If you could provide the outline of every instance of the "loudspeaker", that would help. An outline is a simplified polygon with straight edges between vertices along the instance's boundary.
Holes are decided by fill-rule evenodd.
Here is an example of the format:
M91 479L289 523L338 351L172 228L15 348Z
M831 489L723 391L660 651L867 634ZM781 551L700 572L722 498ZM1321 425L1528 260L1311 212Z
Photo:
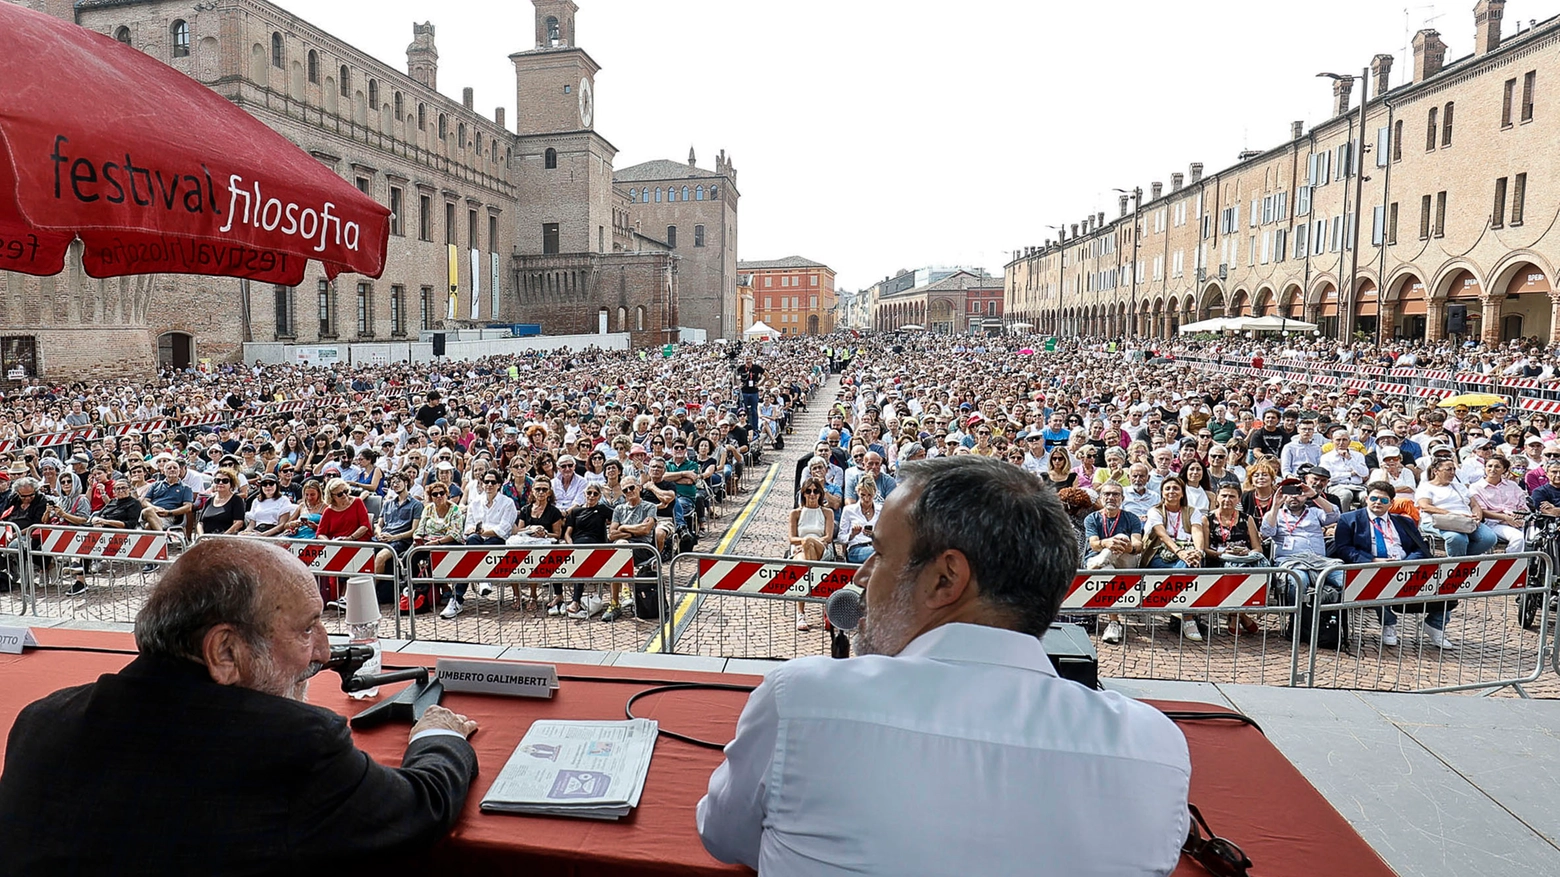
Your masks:
M1447 308L1447 332L1453 334L1465 334L1467 330L1467 306L1459 304L1450 304Z
M432 351L434 356L444 356L446 353L446 334L442 332L432 334Z

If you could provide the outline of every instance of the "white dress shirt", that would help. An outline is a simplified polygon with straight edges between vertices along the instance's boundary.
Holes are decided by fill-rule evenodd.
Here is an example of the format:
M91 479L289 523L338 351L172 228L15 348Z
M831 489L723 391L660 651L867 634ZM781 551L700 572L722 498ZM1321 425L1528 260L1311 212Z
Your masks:
M490 505L484 492L479 492L472 496L466 511L465 526L467 535L480 533L483 526L492 528L498 537L507 538L512 532L519 512L513 501L501 491L496 493Z
M1153 708L1112 692L1093 691L1058 677L1036 637L972 624L944 624L916 638L897 657L863 656L847 660L808 656L776 668L752 695L695 816L704 847L718 859L754 866L763 877L835 875L1163 875L1175 870L1188 827L1187 801L1190 766L1185 738L1172 722Z

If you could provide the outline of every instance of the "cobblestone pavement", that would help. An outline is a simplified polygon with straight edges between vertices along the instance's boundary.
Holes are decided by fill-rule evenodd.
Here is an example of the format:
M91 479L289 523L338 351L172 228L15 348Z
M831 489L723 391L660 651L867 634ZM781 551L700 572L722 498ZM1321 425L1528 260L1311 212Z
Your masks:
M825 632L821 601L814 601L804 608L809 631L796 630L797 601L742 596L704 595L696 603L678 598L681 620L676 650L681 653L724 656L789 657L828 653L829 638ZM793 486L797 461L812 454L817 435L826 423L826 409L835 400L839 385L838 376L833 376L809 402L807 410L798 414L783 451L770 450L764 457L767 488L746 520L741 534L723 553L768 558L788 557L789 515L794 506ZM701 542L700 551L711 550L718 542ZM686 579L685 566L676 566L680 578ZM756 477L748 477L749 486L762 484ZM741 510L733 505L732 518Z

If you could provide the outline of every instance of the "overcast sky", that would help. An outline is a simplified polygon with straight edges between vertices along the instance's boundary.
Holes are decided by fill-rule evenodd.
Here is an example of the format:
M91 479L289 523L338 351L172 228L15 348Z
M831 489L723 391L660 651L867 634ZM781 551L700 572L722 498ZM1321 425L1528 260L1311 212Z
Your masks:
M783 0L578 0L577 41L603 68L596 80L596 129L619 149L617 168L659 158L684 161L691 144L705 169L724 148L739 172L739 257L750 261L799 254L833 266L840 290L859 289L899 270L934 265L982 266L998 274L1014 249L1044 241L1047 224L1078 221L1095 210L1117 216L1116 188L1144 187L1201 160L1210 172L1233 163L1241 148L1268 149L1287 140L1291 120L1314 124L1331 116L1331 84L1316 72L1359 73L1376 53L1395 52L1394 85L1412 74L1406 39L1426 25L1440 31L1451 61L1473 51L1473 0L1422 6L1410 0L1320 0L1273 4L1248 0L1124 0L1109 3L1044 0ZM533 5L523 0L278 0L284 8L404 71L414 21L436 24L440 91L456 99L470 85L485 116L500 104L515 119L515 80L508 54L534 47ZM1560 12L1560 0L1509 0L1504 34Z

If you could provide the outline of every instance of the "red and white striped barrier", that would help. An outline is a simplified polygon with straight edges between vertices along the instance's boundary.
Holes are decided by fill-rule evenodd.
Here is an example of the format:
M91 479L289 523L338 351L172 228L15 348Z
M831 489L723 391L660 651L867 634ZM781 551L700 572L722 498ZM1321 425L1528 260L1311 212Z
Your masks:
M225 423L228 419L228 415L217 413L189 415L180 419L180 425L184 427L210 425Z
M634 577L635 553L632 548L580 548L537 546L479 550L434 550L429 553L431 578L460 581L479 580L537 579L626 579Z
M1551 414L1560 414L1560 401L1545 400L1527 397L1517 397L1518 408L1524 411Z
M703 558L698 563L700 587L708 590L817 597L827 597L853 581L857 567L827 567L804 563L764 562Z
M1528 585L1528 564L1525 558L1505 560L1389 565L1344 570L1344 602L1350 602L1425 597L1449 597L1468 594L1525 589Z
M326 541L304 540L284 540L279 543L315 573L333 573L351 575L372 575L374 571L374 558L377 551L375 547L335 544Z
M40 538L40 551L50 554L84 557L146 561L164 561L168 560L167 535L160 533L104 529L38 527L31 532Z
M1413 390L1407 384L1393 383L1383 383L1378 385L1379 390L1386 393L1396 395L1409 396L1413 394Z
M76 441L91 441L98 437L96 430L91 428L86 428L37 436L32 439L32 444L37 447L49 447L67 445Z
M13 450L17 447L17 443L12 440L0 440L0 452L8 452Z
M1454 377L1454 373L1448 370L1420 370L1419 376L1424 379L1431 380L1452 381Z
M1501 380L1502 387L1507 388L1511 388L1533 390L1542 389L1542 382L1537 378L1528 378L1506 377Z
M1462 372L1455 375L1455 379L1457 383L1480 384L1487 385L1493 383L1493 377L1484 373L1474 372Z
M173 424L172 420L164 419L155 419L118 424L109 429L111 435L124 436L139 433L143 434L154 431L161 431L169 429Z
M1063 609L1121 610L1126 609L1223 609L1265 606L1268 574L1243 572L1178 574L1151 576L1140 573L1079 575L1075 577L1062 604Z
M1455 390L1429 387L1419 387L1414 389L1413 395L1420 398L1433 399L1439 400L1447 398L1455 394Z

